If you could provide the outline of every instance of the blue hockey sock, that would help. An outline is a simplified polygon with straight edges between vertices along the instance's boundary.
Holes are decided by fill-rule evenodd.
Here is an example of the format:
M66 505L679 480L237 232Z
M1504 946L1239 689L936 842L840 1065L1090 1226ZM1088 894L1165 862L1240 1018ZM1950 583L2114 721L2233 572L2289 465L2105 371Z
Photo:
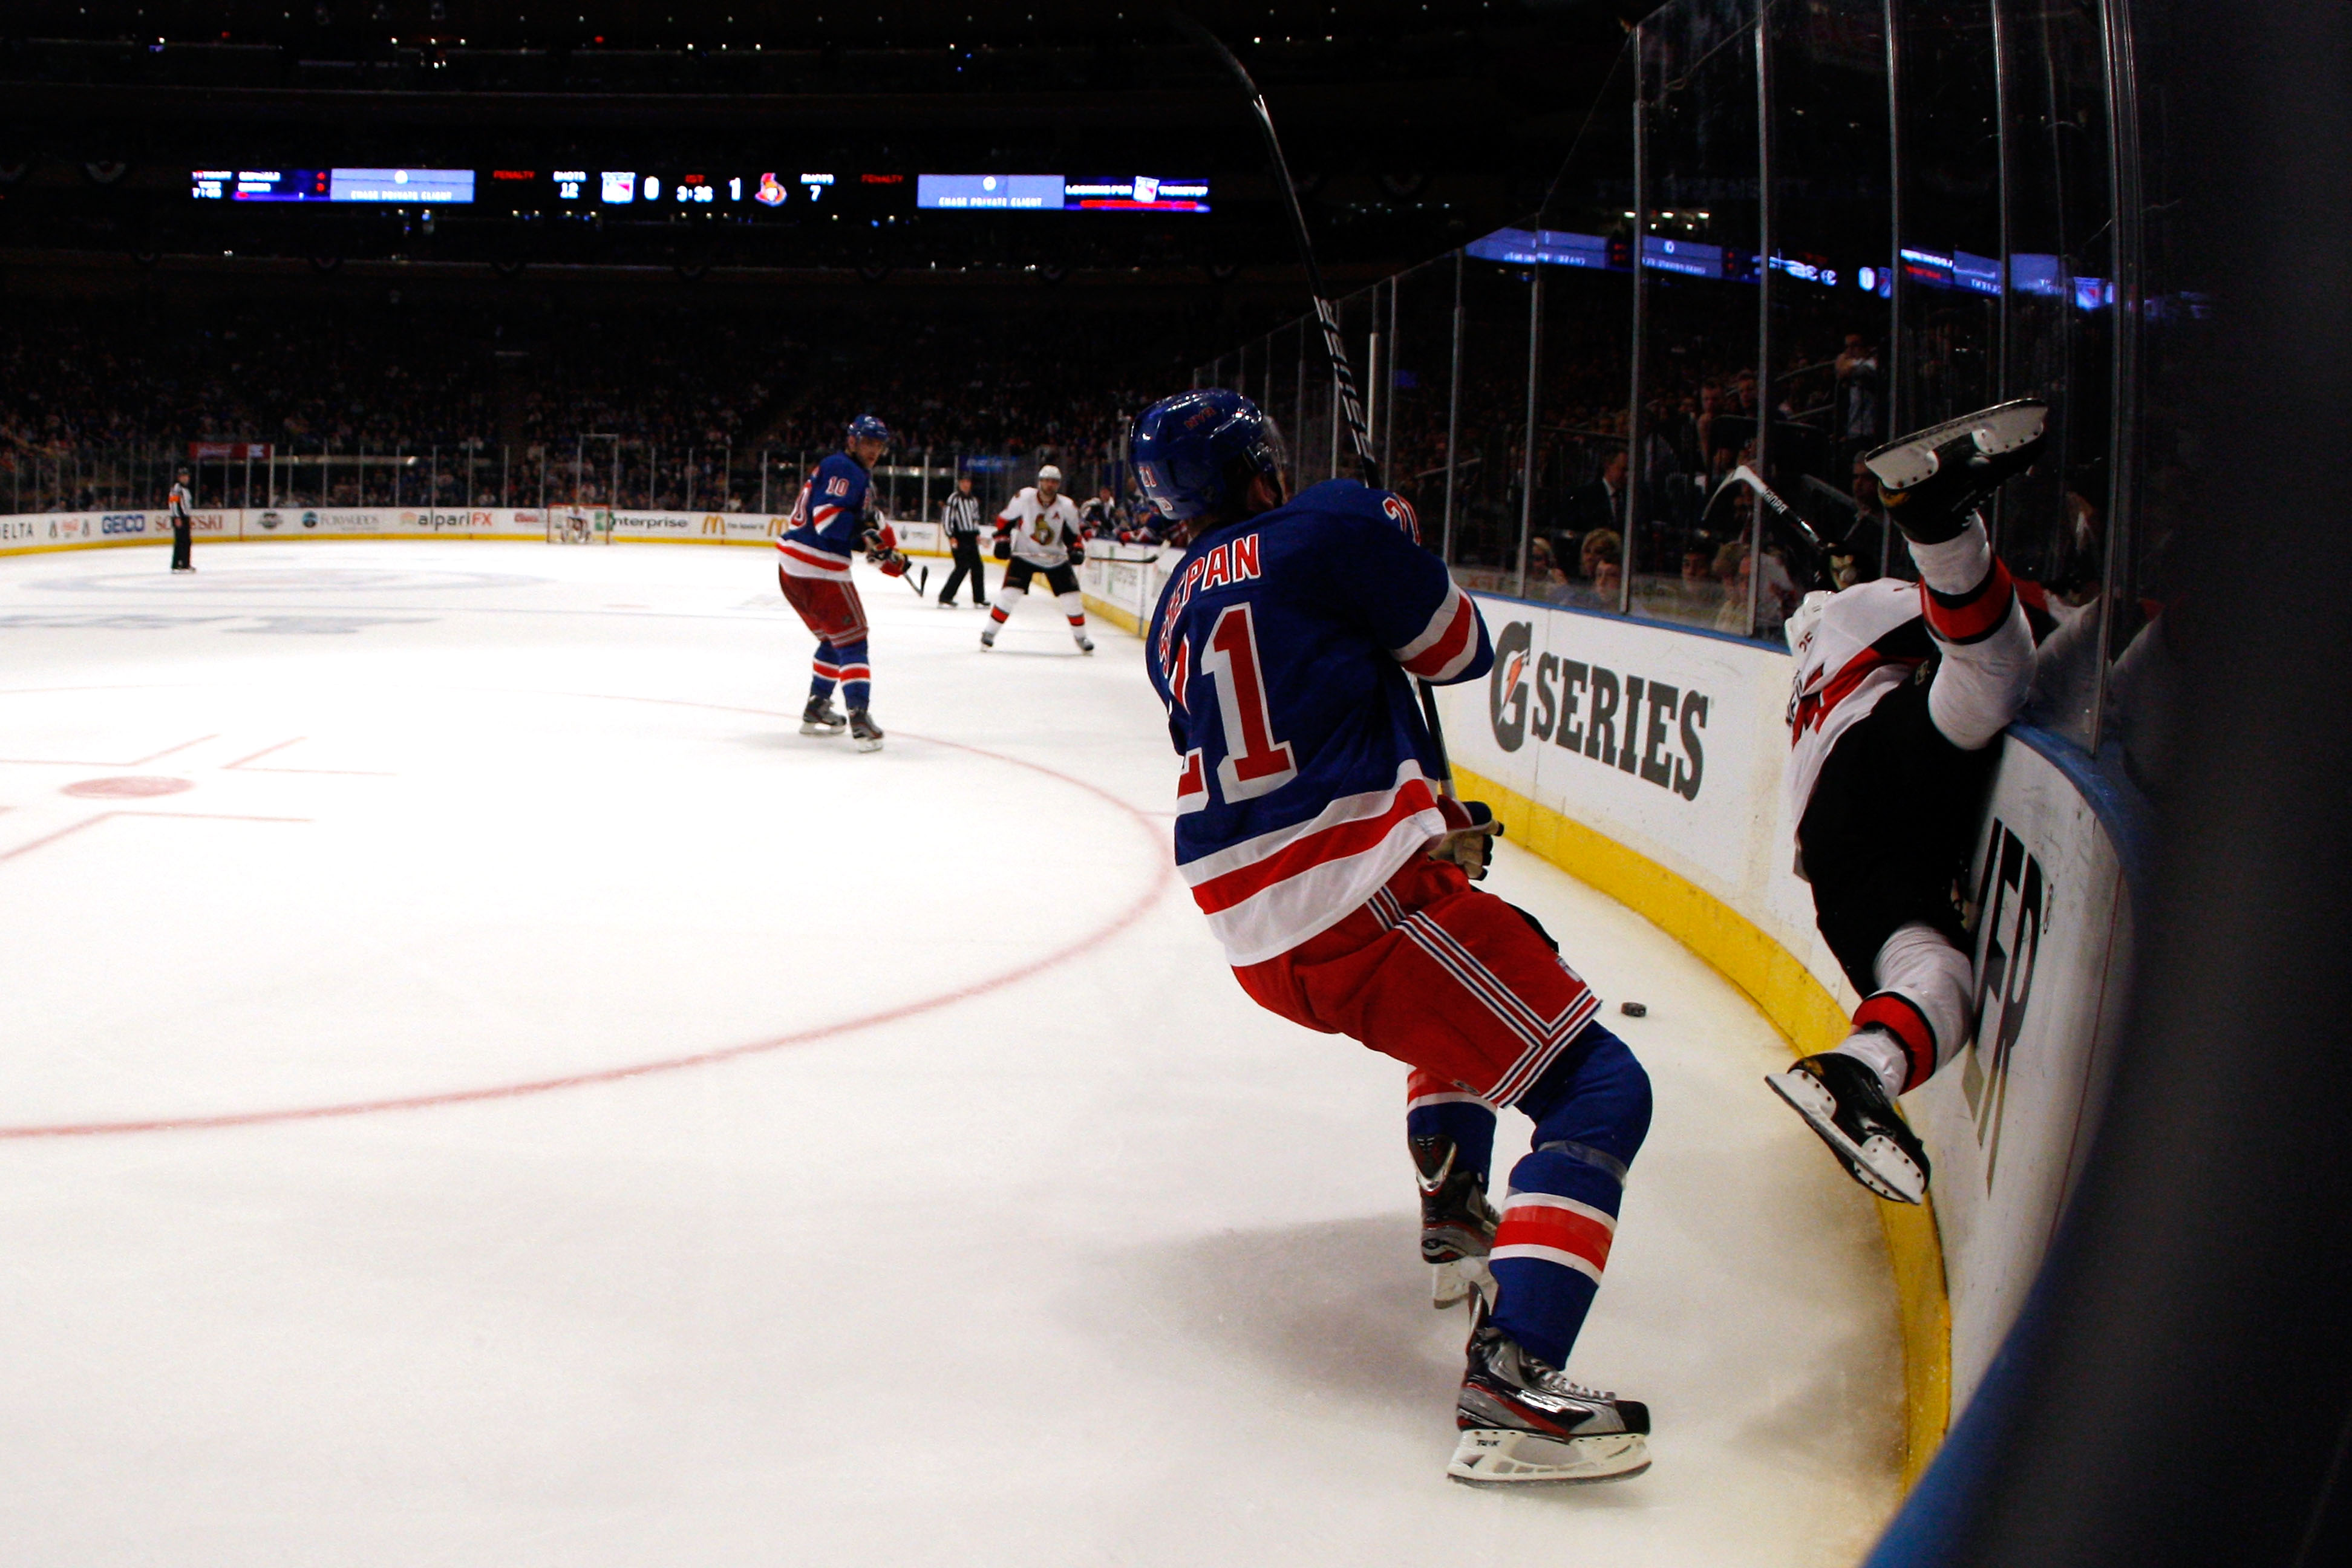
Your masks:
M1537 1121L1533 1151L1514 1166L1490 1264L1499 1289L1492 1322L1538 1358L1558 1368L1565 1365L1596 1294L1612 1246L1628 1167L1646 1134L1652 1109L1648 1077L1620 1039L1594 1023L1519 1103Z

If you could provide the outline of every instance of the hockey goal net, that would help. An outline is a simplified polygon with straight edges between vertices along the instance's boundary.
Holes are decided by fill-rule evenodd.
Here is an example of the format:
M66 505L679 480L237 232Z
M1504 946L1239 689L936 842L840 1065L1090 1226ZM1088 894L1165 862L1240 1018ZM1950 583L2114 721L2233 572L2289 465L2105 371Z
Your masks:
M558 505L548 510L546 520L546 537L549 543L579 544L610 544L613 535L612 513L609 509L577 505Z

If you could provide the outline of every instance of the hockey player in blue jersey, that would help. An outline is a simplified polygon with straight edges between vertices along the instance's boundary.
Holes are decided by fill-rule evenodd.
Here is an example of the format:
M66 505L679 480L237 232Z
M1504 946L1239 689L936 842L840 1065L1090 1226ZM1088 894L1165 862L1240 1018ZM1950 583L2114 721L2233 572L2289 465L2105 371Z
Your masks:
M790 517L792 526L778 538L780 589L818 642L801 731L804 735L839 734L845 725L859 751L877 751L885 735L871 718L866 618L852 576L852 555L861 551L887 574L902 574L908 567L888 523L873 517L869 470L887 450L890 434L883 422L869 414L849 424L845 450L826 456L803 487ZM845 719L830 702L837 682L849 708Z
M1189 537L1147 630L1146 661L1179 756L1175 858L1244 988L1265 1008L1313 1030L1347 1035L1486 1106L1514 1105L1536 1121L1534 1150L1516 1164L1491 1252L1494 1305L1471 1339L1449 1474L1470 1483L1598 1480L1646 1468L1646 1407L1568 1381L1562 1370L1595 1295L1612 1245L1624 1180L1651 1118L1648 1079L1624 1045L1593 1020L1600 1003L1528 915L1470 884L1492 823L1445 795L1440 755L1414 699L1413 678L1442 684L1477 679L1492 666L1492 647L1475 606L1419 542L1412 508L1400 497L1340 479L1287 496L1274 430L1244 396L1202 388L1159 402L1136 425L1133 456L1145 493Z

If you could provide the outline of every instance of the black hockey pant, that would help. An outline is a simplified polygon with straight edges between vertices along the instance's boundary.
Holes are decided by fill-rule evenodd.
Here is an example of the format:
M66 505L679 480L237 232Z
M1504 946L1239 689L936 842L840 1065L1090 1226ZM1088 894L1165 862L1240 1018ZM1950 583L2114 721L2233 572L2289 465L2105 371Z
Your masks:
M173 529L173 541L171 564L173 571L192 567L192 523L187 521L175 521Z
M939 595L940 604L951 604L958 586L969 574L971 583L971 602L976 605L986 603L984 566L976 534L957 536L952 546L953 569Z

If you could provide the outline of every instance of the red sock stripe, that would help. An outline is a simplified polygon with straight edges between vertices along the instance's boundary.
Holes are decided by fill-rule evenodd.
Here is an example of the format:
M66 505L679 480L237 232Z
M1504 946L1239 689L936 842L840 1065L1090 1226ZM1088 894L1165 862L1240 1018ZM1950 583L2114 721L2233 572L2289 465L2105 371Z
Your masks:
M1542 1247L1573 1254L1589 1261L1597 1270L1605 1267L1614 1236L1611 1227L1580 1213L1542 1205L1517 1205L1507 1209L1493 1242L1496 1248L1523 1246Z
M1906 1062L1906 1093L1924 1082L1934 1072L1937 1053L1932 1026L1917 1005L1897 993L1880 992L1864 1000L1853 1018L1856 1029L1876 1026L1892 1035L1903 1047Z
M870 681L871 678L870 667L863 665L844 666L841 671L841 679L846 681Z
M2015 588L2007 567L1996 558L1984 581L1972 590L1959 595L1945 595L1921 584L1924 612L1932 630L1944 642L1960 644L1972 643L1989 637L2007 621L2015 598Z
M1006 612L1001 607L992 605L991 610L992 618L998 624L1003 624L1009 618Z
M1083 628L1086 624L1086 617L1082 615L1075 615L1067 617L1069 624L1074 627Z
M836 679L840 678L841 671L838 666L819 661L813 665L814 674L820 679Z
M1409 1099L1418 1099L1430 1094L1459 1091L1465 1088L1456 1081L1424 1068L1413 1068L1409 1074L1407 1090Z

